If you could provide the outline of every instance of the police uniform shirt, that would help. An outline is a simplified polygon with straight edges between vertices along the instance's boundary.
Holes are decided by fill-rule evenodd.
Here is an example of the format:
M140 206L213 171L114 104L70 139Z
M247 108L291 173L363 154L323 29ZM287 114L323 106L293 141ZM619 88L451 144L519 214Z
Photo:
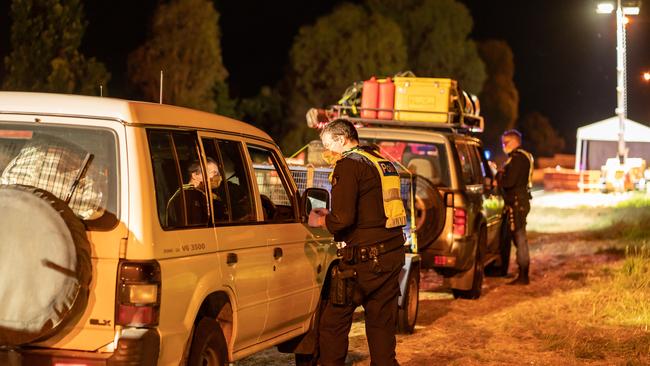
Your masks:
M373 163L359 154L351 153L337 162L332 177L331 213L326 216L326 227L334 236L336 241L344 241L349 245L363 246L381 243L400 245L404 241L402 229L398 227L387 229L383 203L381 180L378 172ZM365 151L371 152L370 148L364 148Z
M499 184L504 189L504 199L507 203L511 203L515 201L515 196L519 199L529 200L528 183L530 171L530 161L523 153L517 150L510 153L510 158L508 162L505 166L502 174L500 174Z

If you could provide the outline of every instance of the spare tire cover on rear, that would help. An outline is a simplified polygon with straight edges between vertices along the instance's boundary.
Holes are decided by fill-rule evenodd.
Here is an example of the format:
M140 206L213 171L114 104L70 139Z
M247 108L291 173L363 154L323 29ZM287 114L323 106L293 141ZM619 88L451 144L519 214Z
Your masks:
M87 303L88 291L91 275L90 247L83 224L63 201L46 191L34 187L17 185L0 185L0 270L0 345L19 345L47 338L64 328L66 322L83 312Z
M415 194L416 198L415 202L416 216L416 230L418 241L418 245L419 249L424 249L433 243L438 237L442 231L446 218L444 205L441 194L435 186L426 178L416 174L416 190Z

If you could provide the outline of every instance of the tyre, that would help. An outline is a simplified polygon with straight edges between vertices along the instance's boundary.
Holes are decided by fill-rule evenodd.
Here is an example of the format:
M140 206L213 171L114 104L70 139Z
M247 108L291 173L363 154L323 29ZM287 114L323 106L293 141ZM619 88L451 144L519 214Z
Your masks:
M83 313L88 302L88 288L91 280L92 268L90 256L90 246L83 223L64 202L45 190L25 185L0 185L0 211L2 215L0 222L0 267L2 271L0 278L0 296L4 304L0 308L0 346L13 346L43 340L68 329L67 325Z
M419 282L420 278L419 273L419 269L415 265L410 271L408 275L407 284L404 296L403 295L404 303L398 310L398 319L397 323L398 333L405 334L410 334L414 331L417 318L419 302Z
M417 175L415 181L416 187L414 207L416 212L416 231L418 238L418 249L424 249L433 243L438 237L443 229L445 221L445 209L441 194L435 186L427 179L421 176Z
M485 227L481 227L479 235L479 241L477 244L477 248L475 262L473 270L474 271L472 283L472 287L468 290L451 289L455 298L470 299L478 299L481 295L484 276L484 272L483 259L481 254L482 248L484 248L487 238L487 231Z
M193 337L187 366L224 366L228 363L227 356L228 351L226 341L220 326L216 320L208 317L203 317L196 326Z
M295 354L295 362L296 366L316 366L318 361L317 358L312 355L300 354Z

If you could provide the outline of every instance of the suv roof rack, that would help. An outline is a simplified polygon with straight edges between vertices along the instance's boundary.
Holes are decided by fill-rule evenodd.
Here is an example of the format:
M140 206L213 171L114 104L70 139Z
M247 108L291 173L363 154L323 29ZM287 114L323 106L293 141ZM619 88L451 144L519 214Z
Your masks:
M369 108L355 108L348 106L335 105L325 109L321 109L311 108L307 113L306 117L308 126L312 128L321 128L326 124L336 119L340 118L348 120L353 123L368 126L381 126L400 127L419 128L433 130L440 130L461 133L475 133L483 131L484 123L483 117L474 115L464 114L460 114L453 112L417 111L413 111L390 109L392 110ZM378 111L382 111L396 112L413 112L423 114L430 116L437 115L439 119L446 119L446 122L438 122L422 120L371 119L352 116L350 114L356 114L361 115L360 110Z

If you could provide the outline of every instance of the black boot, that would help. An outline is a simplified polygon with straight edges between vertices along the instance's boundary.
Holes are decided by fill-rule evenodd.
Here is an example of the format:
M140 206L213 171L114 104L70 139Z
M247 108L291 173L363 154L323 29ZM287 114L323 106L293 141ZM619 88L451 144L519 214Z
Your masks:
M508 285L527 285L530 283L529 278L529 271L528 267L524 267L519 269L519 273L517 277L517 278L510 282L508 282Z

